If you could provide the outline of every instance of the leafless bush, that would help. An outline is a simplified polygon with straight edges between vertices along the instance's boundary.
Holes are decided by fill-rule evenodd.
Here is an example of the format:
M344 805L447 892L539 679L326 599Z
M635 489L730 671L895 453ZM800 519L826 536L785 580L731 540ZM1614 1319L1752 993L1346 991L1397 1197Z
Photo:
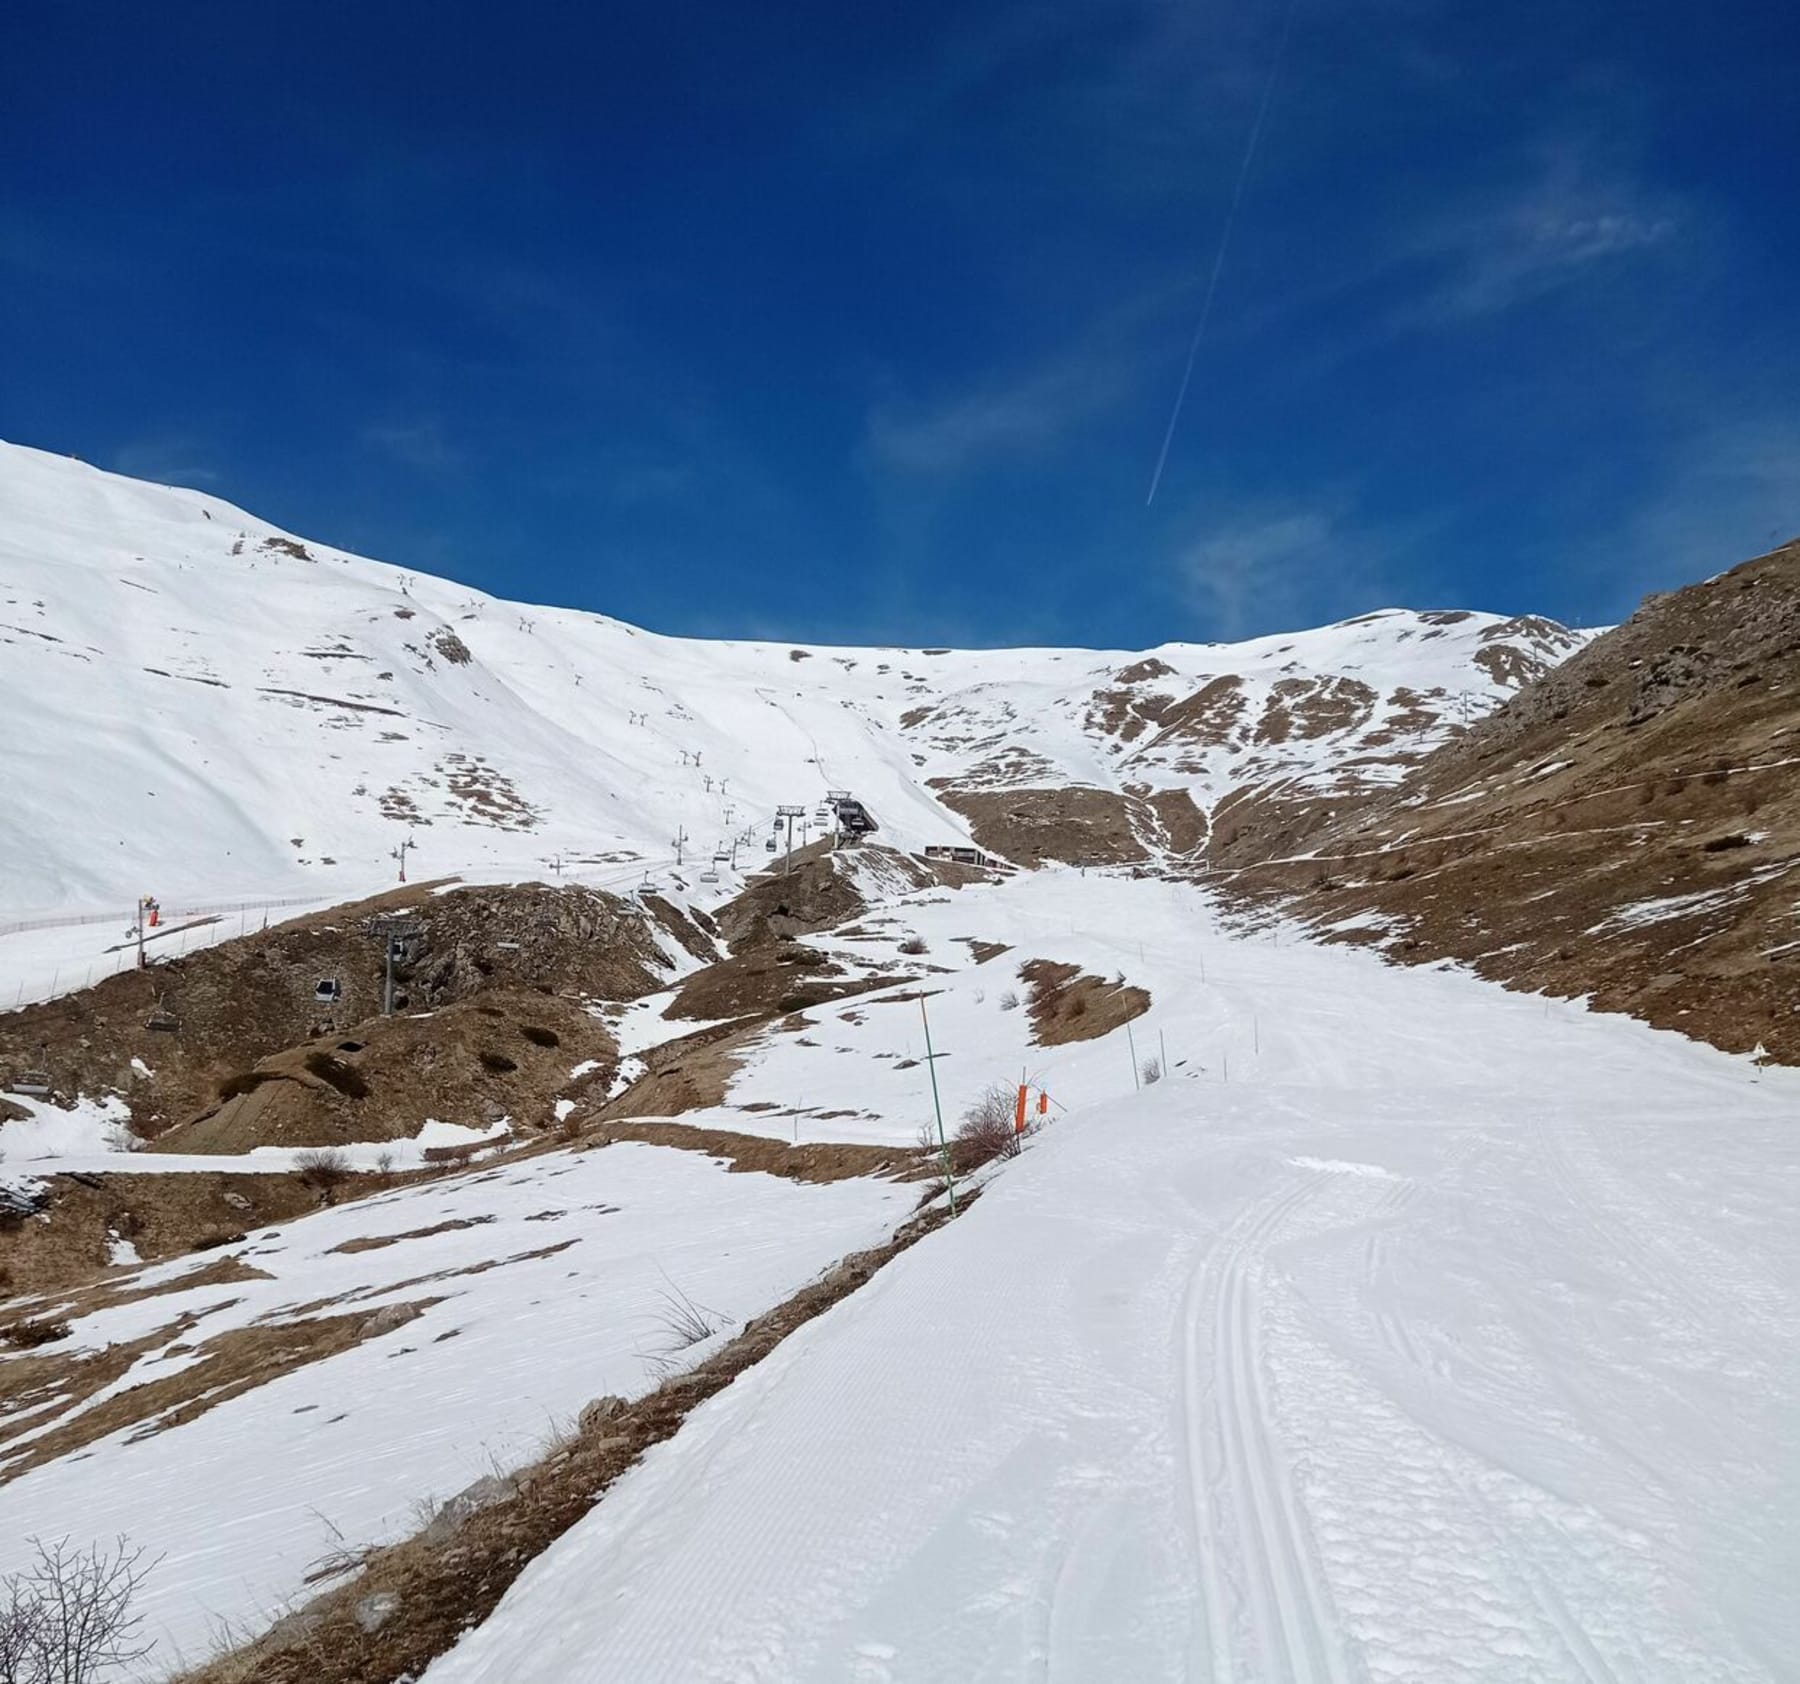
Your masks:
M898 945L898 949L901 953L915 956L924 954L929 950L923 938L916 935L912 935L901 941Z
M377 1172L384 1178L390 1176L394 1168L395 1160L395 1153L391 1150L384 1150L377 1155L376 1162Z
M1009 988L999 996L999 1007L1004 1011L1016 1010L1020 1003L1020 997L1016 990Z
M295 1173L302 1186L319 1193L324 1203L333 1204L337 1188L347 1180L351 1173L350 1161L344 1152L336 1148L314 1148L299 1153L295 1160Z
M111 1546L96 1544L85 1550L74 1548L67 1539L49 1543L32 1538L33 1564L0 1580L0 1684L88 1684L111 1669L130 1665L148 1654L152 1645L139 1636L144 1617L130 1611L137 1591L155 1563L145 1563L145 1552L121 1537Z
M1144 1085L1151 1085L1161 1080L1164 1073L1160 1058L1150 1057L1144 1061L1141 1067L1141 1079Z
M1023 1141L1015 1126L1017 1090L1004 1084L993 1084L984 1090L968 1108L956 1133L958 1156L970 1168L997 1158L1009 1158L1019 1155Z

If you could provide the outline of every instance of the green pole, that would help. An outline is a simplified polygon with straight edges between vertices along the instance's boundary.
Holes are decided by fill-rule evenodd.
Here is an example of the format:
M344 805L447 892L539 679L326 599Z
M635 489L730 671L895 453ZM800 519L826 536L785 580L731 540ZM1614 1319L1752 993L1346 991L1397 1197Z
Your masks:
M953 1169L944 1128L939 1090L935 1074L935 1054L932 1049L925 999L921 995L920 1004L927 1054L926 1060L930 1074L936 1120L940 1143L940 1155L949 1196L950 1215L954 1216L956 1211L956 1195Z

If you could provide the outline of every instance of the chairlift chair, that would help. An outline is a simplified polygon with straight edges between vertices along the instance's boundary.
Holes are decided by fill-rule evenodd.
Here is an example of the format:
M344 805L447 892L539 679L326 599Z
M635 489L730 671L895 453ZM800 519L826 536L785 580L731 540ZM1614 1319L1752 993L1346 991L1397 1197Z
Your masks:
M699 881L704 884L716 884L721 880L718 871L711 866L699 874Z
M337 978L319 978L314 991L314 999L316 1003L324 1005L336 1004L342 997L342 988Z
M8 1084L10 1091L21 1096L37 1098L48 1098L52 1090L50 1074L43 1070L26 1070Z

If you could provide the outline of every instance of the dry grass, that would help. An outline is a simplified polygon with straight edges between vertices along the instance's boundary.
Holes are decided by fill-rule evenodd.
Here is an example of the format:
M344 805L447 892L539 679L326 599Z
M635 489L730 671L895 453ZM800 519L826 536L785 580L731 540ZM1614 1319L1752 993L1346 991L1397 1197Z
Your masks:
M449 1220L426 1227L388 1235L359 1236L345 1241L330 1249L334 1253L358 1253L387 1248L408 1240L431 1237L440 1234L486 1224L496 1220L492 1215L479 1215Z
M0 1484L82 1449L113 1433L136 1428L132 1438L145 1437L190 1422L232 1398L407 1323L441 1300L423 1299L381 1310L250 1325L225 1331L197 1346L197 1359L179 1372L120 1391L30 1439L8 1460L0 1449ZM198 1318L189 1315L131 1347L112 1347L76 1367L80 1383L62 1389L62 1412L128 1371L133 1360L195 1326ZM130 1352L121 1366L114 1351Z
M1076 965L1036 959L1021 965L1019 975L1029 986L1028 1010L1033 1024L1033 1041L1040 1045L1054 1045L1099 1038L1147 1012L1152 1001L1149 993L1118 978L1110 983L1095 975L1082 973Z
M18 1350L29 1350L60 1341L70 1334L70 1325L67 1320L44 1317L17 1321L0 1326L0 1343Z

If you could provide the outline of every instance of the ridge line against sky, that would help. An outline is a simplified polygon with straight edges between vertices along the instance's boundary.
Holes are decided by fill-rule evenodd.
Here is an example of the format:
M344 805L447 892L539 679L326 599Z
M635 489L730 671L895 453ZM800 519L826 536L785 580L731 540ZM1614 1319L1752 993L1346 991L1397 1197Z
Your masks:
M0 433L145 478L208 487L287 529L512 597L593 609L662 631L863 643L1144 645L1249 636L1392 606L1465 606L1594 624L1800 532L1799 322L1799 119L1786 92L1800 25L1784 7L1527 3L1474 17L1442 0L1303 0L1162 487L1148 510L1141 495L1283 15L1280 0L1210 9L1158 0L921 4L888 14L815 4L671 4L653 16L522 3L506 14L447 0L422 32L411 8L194 3L163 15L121 5L35 9L12 26L0 84Z

